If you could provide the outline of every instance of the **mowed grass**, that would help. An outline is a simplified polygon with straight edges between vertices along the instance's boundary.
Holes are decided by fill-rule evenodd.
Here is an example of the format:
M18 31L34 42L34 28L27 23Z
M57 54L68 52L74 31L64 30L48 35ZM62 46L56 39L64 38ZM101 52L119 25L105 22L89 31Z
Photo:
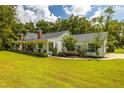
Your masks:
M120 54L124 54L124 49L122 49L118 48L120 49L115 49L115 53Z
M63 87L61 88L68 87L73 87L77 88L82 87L124 87L124 60L118 60L120 59L115 60L101 61L98 62L94 60L89 61L87 60L76 60L64 59L50 58L43 58L35 57L27 55L19 54L11 52L3 51L1 51L0 54L0 87L16 87L20 88L21 87L30 88L36 87L34 88L54 87Z

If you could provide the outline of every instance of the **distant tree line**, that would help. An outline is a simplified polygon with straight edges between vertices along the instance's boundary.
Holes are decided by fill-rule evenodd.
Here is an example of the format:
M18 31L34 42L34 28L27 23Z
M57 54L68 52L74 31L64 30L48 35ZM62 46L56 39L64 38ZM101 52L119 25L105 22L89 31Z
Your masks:
M37 29L42 29L43 33L57 32L62 31L68 30L71 34L82 34L86 33L103 32L108 32L108 52L113 52L115 48L123 48L124 46L124 22L122 19L121 21L115 20L112 19L113 15L115 12L112 7L108 7L104 12L104 15L99 16L91 19L90 20L87 18L83 16L82 17L78 16L71 15L68 19L64 19L58 18L55 23L50 22L43 20L41 20L35 23L31 22L27 23L24 24L16 20L16 14L15 10L16 6L9 6L3 5L5 6L0 6L0 49L7 49L11 47L11 42L20 38L20 34L23 33L24 35L28 32L31 32L36 33L37 31Z

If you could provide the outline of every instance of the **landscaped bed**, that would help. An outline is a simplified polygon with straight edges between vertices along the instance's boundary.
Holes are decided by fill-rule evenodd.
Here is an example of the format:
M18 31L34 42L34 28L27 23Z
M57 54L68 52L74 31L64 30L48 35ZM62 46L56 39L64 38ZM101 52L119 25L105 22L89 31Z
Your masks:
M117 59L115 60L105 60L97 62L96 60L89 60L91 61L85 60L76 60L66 59L50 58L52 57L44 58L36 57L28 55L21 54L5 51L1 51L0 54L0 87L78 87L76 88L81 87L124 87L124 60Z

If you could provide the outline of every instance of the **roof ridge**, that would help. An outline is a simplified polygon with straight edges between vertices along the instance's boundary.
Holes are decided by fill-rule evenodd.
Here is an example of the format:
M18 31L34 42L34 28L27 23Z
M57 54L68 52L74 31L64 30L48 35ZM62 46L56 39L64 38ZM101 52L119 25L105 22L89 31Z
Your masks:
M89 33L79 34L73 34L73 36L84 35L93 34L104 33L108 33L106 32L97 32L93 33Z
M68 30L64 31L62 31L52 32L44 33L47 34L56 33L67 32ZM29 33L35 34L37 33L31 32L26 32Z

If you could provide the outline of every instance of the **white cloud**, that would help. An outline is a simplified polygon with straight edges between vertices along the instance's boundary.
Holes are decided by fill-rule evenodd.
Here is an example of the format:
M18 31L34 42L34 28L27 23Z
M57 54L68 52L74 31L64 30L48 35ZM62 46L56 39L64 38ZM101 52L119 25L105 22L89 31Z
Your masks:
M100 8L99 7L97 11L95 11L94 15L93 15L88 19L92 20L91 19L102 15L104 11L104 9Z
M124 19L124 15L123 17L124 13L124 6L113 6L113 11L114 9L115 13L113 13L113 19L120 19L118 20ZM99 7L97 10L97 11L94 12L94 16L93 14L89 19L91 19L99 16L104 15L104 10L109 7L105 7L103 8Z
M123 17L124 13L124 5L123 7L121 6L116 6L114 9L115 12L113 16L114 19L120 19L120 20L124 19L124 15Z
M63 6L64 11L69 15L73 14L74 15L86 15L90 10L91 12L91 5L85 5L79 6L81 5L77 6L73 5L75 6L69 6L71 7L67 6Z
M17 19L18 19L22 22L24 23L29 22L36 22L42 19L46 20L47 21L55 22L57 18L53 13L51 13L48 7L49 6L37 6L33 5L35 6L32 5L28 6L30 5L26 6L19 5L21 6L17 6L16 11L17 15Z
M97 10L98 11L93 12L95 13L88 19L91 20L93 18L100 16L104 14L104 10L107 8L103 8L103 10L100 6Z

